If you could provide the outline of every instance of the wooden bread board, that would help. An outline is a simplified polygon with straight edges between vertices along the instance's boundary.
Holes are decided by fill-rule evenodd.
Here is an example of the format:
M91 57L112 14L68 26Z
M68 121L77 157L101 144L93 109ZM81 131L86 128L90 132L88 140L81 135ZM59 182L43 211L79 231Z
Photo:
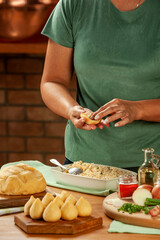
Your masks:
M45 234L49 233L56 234L74 234L89 230L96 228L102 227L102 218L100 217L88 216L90 217L78 217L77 219L70 221L60 220L56 222L46 222L43 220L34 220L29 217L25 216L23 212L19 214L14 216L14 221L17 226L27 233L34 233L41 234L39 233Z
M54 195L56 194L49 189L47 187L46 190L40 193L39 193L28 195L15 195L17 196L1 195L0 193L0 208L4 208L15 207L24 206L25 204L29 199L31 195L33 195L35 197L42 199L47 192L49 192Z
M117 193L113 193L106 197L103 202L103 208L106 215L115 220L120 221L124 223L140 226L160 229L160 215L159 215L156 217L152 217L151 215L143 213L144 212L138 213L134 213L130 214L126 212L123 213L122 211L118 212L118 208L120 207L116 207L110 204L106 203L106 199L112 199L117 198ZM133 203L132 200L124 200L124 203L128 202Z

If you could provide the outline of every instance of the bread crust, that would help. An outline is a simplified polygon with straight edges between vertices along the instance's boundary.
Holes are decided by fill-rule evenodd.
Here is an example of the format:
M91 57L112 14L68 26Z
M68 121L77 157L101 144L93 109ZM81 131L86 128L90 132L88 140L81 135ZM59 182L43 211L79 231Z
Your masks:
M20 163L20 164L8 166L0 170L0 194L11 195L24 195L33 194L37 193L42 192L46 189L46 182L41 172L37 170L31 166L28 165L23 163Z

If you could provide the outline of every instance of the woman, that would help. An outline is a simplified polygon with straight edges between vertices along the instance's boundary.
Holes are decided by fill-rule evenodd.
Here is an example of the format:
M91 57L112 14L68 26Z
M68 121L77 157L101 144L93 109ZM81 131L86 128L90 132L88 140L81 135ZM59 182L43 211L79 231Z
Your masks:
M157 154L160 154L160 0L60 0L50 17L42 33L50 38L49 40L41 86L41 91L43 99L47 106L54 112L69 120L66 128L65 137L65 150L66 158L73 162L79 160L126 168L131 168L140 166L143 161L143 157L142 148L151 147L155 149ZM72 76L74 68L77 76L77 102L73 99L68 90L68 86ZM84 119L79 116L84 111L91 111L93 119L104 119L97 125L87 125Z

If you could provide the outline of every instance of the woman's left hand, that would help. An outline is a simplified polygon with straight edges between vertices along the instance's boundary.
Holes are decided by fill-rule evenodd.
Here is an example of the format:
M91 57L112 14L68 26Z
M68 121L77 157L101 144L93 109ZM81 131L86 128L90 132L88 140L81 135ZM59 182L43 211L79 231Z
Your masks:
M101 121L105 126L111 122L118 120L120 120L119 121L115 123L115 127L120 127L139 119L139 106L138 102L130 101L119 99L113 99L113 100L107 103L101 107L95 112L91 115L92 119L99 119L103 118L107 116L107 118Z

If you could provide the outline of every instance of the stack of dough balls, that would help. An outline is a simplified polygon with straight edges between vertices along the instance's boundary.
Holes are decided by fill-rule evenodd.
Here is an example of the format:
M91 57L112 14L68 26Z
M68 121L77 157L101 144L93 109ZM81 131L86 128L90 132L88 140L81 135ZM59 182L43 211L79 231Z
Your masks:
M78 200L71 194L70 194L66 191L62 191L60 195L55 197L51 194L47 192L41 201L39 198L34 198L32 195L24 207L24 213L27 217L28 215L33 219L39 219L43 218L44 221L49 222L55 222L61 219L66 220L73 220L77 218L78 216L85 217L90 216L92 211L92 207L90 203L85 199L82 197Z
M0 194L11 195L25 195L38 193L43 192L46 188L46 182L41 172L40 172L33 167L26 164L20 163L21 164L7 166L0 170Z

